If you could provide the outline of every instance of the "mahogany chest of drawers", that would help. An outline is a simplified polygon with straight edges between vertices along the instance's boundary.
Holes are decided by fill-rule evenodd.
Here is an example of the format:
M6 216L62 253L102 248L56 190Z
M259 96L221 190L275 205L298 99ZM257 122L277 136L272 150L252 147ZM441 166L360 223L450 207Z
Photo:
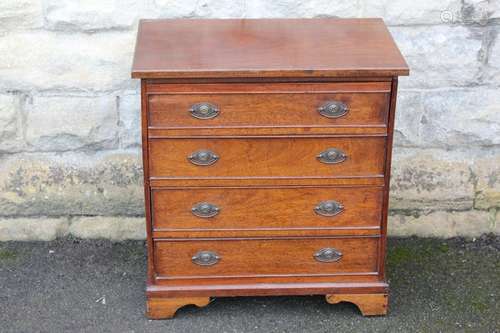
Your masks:
M344 301L355 303L364 315L383 315L387 312L388 290L384 270L388 197L393 129L398 75L408 75L408 68L381 19L293 19L239 20L144 20L140 22L132 76L141 79L143 155L148 248L147 313L150 318L170 318L180 306L188 305L207 306L211 297L258 295L325 295L329 304Z

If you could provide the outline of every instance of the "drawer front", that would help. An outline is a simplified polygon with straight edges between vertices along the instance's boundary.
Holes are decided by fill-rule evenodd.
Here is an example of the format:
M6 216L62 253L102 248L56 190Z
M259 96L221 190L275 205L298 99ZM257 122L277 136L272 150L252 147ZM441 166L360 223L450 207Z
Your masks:
M188 229L221 230L249 229L324 228L375 227L380 226L383 196L383 187L317 187L296 188L284 187L282 188L201 188L179 189L156 189L152 191L152 209L153 225L155 230L170 229Z
M296 93L250 94L241 93L227 94L207 94L189 95L153 95L149 97L149 116L150 126L162 128L209 127L265 127L269 126L278 127L324 127L348 125L357 126L373 125L377 126L384 125L387 120L389 93L316 93L300 94Z
M365 238L332 238L264 239L194 240L154 240L154 256L156 273L161 276L173 278L225 277L253 277L266 276L362 274L376 273L377 269L377 254L379 237L367 237Z
M385 148L385 137L354 137L352 138L259 138L237 139L206 138L188 139L154 139L149 142L150 176L155 177L186 177L190 178L227 177L360 177L381 176L384 170Z

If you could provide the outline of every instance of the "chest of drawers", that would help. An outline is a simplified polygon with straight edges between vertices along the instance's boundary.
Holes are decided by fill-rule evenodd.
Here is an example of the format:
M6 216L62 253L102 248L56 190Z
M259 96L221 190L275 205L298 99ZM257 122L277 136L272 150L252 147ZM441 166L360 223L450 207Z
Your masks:
M398 75L408 75L408 68L382 21L378 19L280 19L276 20L144 20L140 22L132 76L141 79L143 151L148 257L147 290L147 313L150 318L169 318L183 305L206 306L212 297L264 295L325 295L329 303L354 302L364 315L383 315L387 312L388 290L384 270L388 197L393 129Z

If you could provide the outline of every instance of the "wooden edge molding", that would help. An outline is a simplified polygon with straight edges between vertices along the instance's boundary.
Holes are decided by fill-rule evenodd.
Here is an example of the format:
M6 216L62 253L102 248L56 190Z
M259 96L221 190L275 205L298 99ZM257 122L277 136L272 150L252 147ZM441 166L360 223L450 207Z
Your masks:
M169 298L165 298L147 298L147 314L148 318L153 319L168 319L173 318L177 310L182 307L189 305L194 305L198 307L204 307L210 303L210 297L189 297Z
M379 316L387 314L388 304L388 294L327 294L325 297L327 302L331 304L336 304L342 302L349 302L354 304L358 307L361 312L363 316Z
M173 298L157 297L159 298L150 297L147 301L147 316L151 319L172 319L179 308L189 305L194 305L198 307L206 307L212 300L208 297L179 297ZM359 309L363 316L379 316L387 314L388 302L388 294L327 294L325 297L327 302L331 304L336 304L342 302L349 302L355 304Z
M154 127L150 126L148 129L148 136L150 140L159 139L211 138L213 137L230 139L237 138L259 138L266 137L273 138L302 137L306 138L313 137L387 137L387 127L383 124L374 124L367 126L362 125L356 126L302 126L298 125L292 126L277 126L273 127L265 126L229 126L197 127L193 126L189 127Z
M202 297L255 296L298 295L330 295L351 294L355 293L362 294L388 294L388 287L387 283L379 281L351 282L310 282L306 283L302 282L276 282L263 279L249 283L228 284L214 283L207 284L191 283L189 285L155 284L148 284L146 291L148 298Z
M301 83L344 82L392 82L393 75L388 76L371 76L349 77L336 77L332 76L314 77L296 77L288 76L263 78L255 77L236 77L212 78L208 77L202 78L157 78L143 79L147 83L149 88L148 93L154 93L153 89L156 85L167 84L197 84L230 83L232 84L237 83L255 83L259 84L266 83Z
M134 68L131 74L131 78L152 79L199 79L222 78L232 79L239 78L270 78L277 77L307 79L314 77L338 78L361 77L409 76L409 69L405 67L395 67L392 69L350 68L339 70L271 70L247 70L249 69L233 70L180 71L168 70L151 70Z

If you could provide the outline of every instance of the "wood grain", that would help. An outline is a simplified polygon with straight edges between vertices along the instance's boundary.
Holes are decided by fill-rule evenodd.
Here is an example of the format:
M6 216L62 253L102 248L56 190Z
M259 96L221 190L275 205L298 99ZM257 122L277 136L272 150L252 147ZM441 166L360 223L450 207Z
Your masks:
M379 278L377 272L367 272L363 273L351 273L318 275L298 275L288 274L264 276L253 276L235 277L231 278L227 276L213 277L198 277L172 278L168 276L161 275L157 275L153 286L160 286L165 288L170 291L176 291L170 295L213 296L222 295L217 292L225 292L229 289L234 291L238 286L252 290L259 290L259 295L272 294L268 289L270 285L274 285L277 291L282 286L287 289L296 284L298 290L304 287L304 285L315 285L315 287L326 287L333 284L350 284L351 287L358 283L361 286L368 284L370 285L382 283ZM206 291L205 293L199 294L190 291ZM379 289L365 292L381 292ZM334 291L328 291L324 293L331 293ZM356 292L354 289L349 292ZM211 295L209 291L214 292ZM305 293L310 295L311 293Z
M386 121L388 105L388 94L334 94L330 93L314 94L283 93L279 94L255 94L241 93L236 94L158 95L149 96L150 126L155 127L179 128L196 127L228 127L273 126L308 127L317 126L332 127L336 125L384 125ZM199 119L192 117L188 110L194 105L203 102L207 102L219 107L220 114L212 119ZM329 101L343 102L349 109L347 115L332 119L323 116L317 111L320 106Z
M315 277L303 278L301 282L296 277L294 282L286 281L283 277L279 282L268 281L262 277L257 280L247 279L244 281L225 279L226 283L209 281L209 284L199 284L187 279L187 285L172 285L173 281L168 281L168 284L159 284L166 281L160 281L156 284L147 286L147 293L148 297L181 297L212 296L216 297L237 296L258 296L281 295L314 295L337 294L346 294L357 293L364 294L383 293L387 294L388 288L387 283L378 281L363 281L361 275L355 279L351 276L344 276L349 281L337 282L332 282L335 278L329 277L330 281L314 282L317 278ZM184 280L175 280L176 284Z
M198 307L204 307L210 303L210 298L206 297L188 297L166 298L159 298L149 297L147 300L147 314L148 318L153 319L168 319L173 318L178 309L187 305L195 305Z
M257 137L262 136L267 137L274 136L281 137L293 135L297 137L306 137L310 136L315 137L324 136L322 137L337 136L387 136L387 127L384 123L383 125L351 125L321 126L304 126L300 127L292 126L261 126L257 127L253 126L227 127L196 127L156 128L150 127L148 131L150 139L173 138L186 138L207 137L216 136L221 138L242 137Z
M150 186L153 188L159 188L168 186L179 187L202 186L293 186L326 186L330 185L339 186L354 186L361 185L372 186L370 185L379 186L384 185L384 174L379 175L363 176L338 176L334 175L328 176L286 177L267 177L269 176L247 178L249 177L200 177L194 178L178 177L172 178L150 177Z
M378 237L365 237L363 238L294 238L216 239L197 240L187 239L182 239L155 240L155 264L157 275L176 279L187 278L203 278L218 277L237 278L267 276L282 276L337 275L357 273L366 274L377 272L376 261L378 246ZM221 257L220 262L212 266L200 266L193 263L190 259L199 251L213 251ZM330 263L319 262L312 257L319 249L332 247L342 252L343 256L339 261Z
M292 187L278 188L274 187L258 188L210 188L200 187L185 189L161 189L152 191L152 201L153 227L155 231L164 230L223 230L242 231L256 229L307 229L363 227L378 227L380 223L383 188L379 187L316 187L296 188ZM342 204L344 208L342 212L335 216L326 217L317 214L314 209L319 203L326 200L334 200ZM215 205L221 210L216 216L205 218L195 216L191 210L194 205L201 202L207 202Z
M285 138L221 139L217 138L173 139L157 139L149 141L149 156L150 176L167 178L180 177L198 178L209 177L252 177L337 176L370 176L383 174L385 152L385 138L381 137L351 138L294 138ZM221 157L215 164L208 166L198 166L189 162L186 157L201 149L209 149ZM330 148L338 148L345 152L348 156L345 162L334 164L327 164L319 162L316 155Z
M149 179L150 181L148 158L148 142L149 144L148 135L148 104L146 99L141 99L141 132L142 152L143 174L143 185L145 205L146 234L147 254L148 252L147 261L147 282L152 283L155 277L154 272L153 256L152 225L151 210L149 209L151 196ZM146 93L146 82L141 81L141 94L143 97Z
M326 296L327 303L334 304L341 302L349 302L355 304L359 309L364 316L371 316L386 315L388 306L388 294L332 294Z
M361 82L359 83L307 83L229 84L174 84L150 85L148 94L150 118L149 126L153 129L214 129L268 127L304 128L327 127L385 127L387 116L390 88L387 82ZM192 117L188 111L193 104L207 102L217 106L220 111L219 115L212 119L199 119ZM344 116L333 119L320 115L317 109L329 100L345 103L349 110Z
M408 67L381 19L348 19L327 18L323 19L238 19L213 20L207 19L144 20L140 21L132 72L134 78L162 78L209 77L213 78L230 77L261 77L376 76L408 75Z
M225 94L225 95L246 93L253 94L290 94L321 93L332 93L347 94L351 93L384 94L391 92L391 80L379 81L364 81L343 79L342 81L322 80L316 79L279 82L274 82L269 79L256 81L248 79L242 79L232 82L229 79L219 80L212 79L208 81L198 80L187 83L181 83L179 79L172 82L162 82L165 80L145 80L146 84L146 92L147 96L180 94L181 95L206 94Z
M392 153L393 137L395 120L395 116L397 97L398 77L394 77L392 83L392 91L391 95L388 128L388 132L386 154L386 158L384 172L386 176L384 179L385 183L384 190L384 198L382 212L381 228L383 237L380 238L379 257L378 255L380 277L383 281L385 278L385 263L387 240L387 226L389 206L390 177L391 173Z
M315 237L338 236L380 236L381 233L379 224L376 226L346 227L324 228L319 227L301 228L291 228L283 229L273 228L243 229L162 229L152 231L152 238L190 238L194 239L199 238L230 238L241 237L245 238L266 237Z

